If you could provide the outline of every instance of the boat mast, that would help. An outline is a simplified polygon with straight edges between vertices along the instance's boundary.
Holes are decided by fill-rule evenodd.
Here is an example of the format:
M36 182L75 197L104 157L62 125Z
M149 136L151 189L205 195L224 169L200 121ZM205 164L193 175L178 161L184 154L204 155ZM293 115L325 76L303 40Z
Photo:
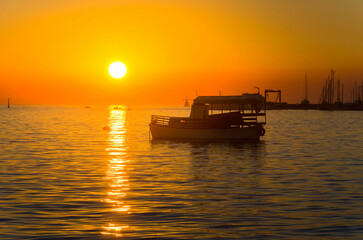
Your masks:
M339 104L340 100L340 76L337 81L337 101Z
M341 100L343 104L344 101L344 97L343 99L344 95L344 84L342 84L341 88L342 86L341 93Z
M305 100L309 101L308 100L308 95L307 80L307 72L305 72Z

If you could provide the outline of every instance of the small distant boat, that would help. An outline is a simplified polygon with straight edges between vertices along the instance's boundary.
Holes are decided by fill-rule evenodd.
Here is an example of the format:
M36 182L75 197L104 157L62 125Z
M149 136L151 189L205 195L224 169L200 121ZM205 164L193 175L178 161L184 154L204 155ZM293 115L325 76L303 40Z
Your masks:
M190 105L187 97L186 96L184 107L190 107Z
M195 98L191 107L191 112L189 117L176 117L153 115L151 117L150 129L153 139L191 139L224 140L259 140L265 133L264 125L266 124L266 117L265 98L259 94L247 94L231 96L199 96Z

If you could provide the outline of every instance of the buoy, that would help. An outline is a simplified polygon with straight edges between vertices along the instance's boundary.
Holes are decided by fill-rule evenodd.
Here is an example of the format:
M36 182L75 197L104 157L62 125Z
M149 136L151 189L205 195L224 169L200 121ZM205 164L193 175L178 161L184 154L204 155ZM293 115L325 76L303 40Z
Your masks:
M105 126L104 128L103 126L103 130L108 131L110 131L111 130L109 126Z

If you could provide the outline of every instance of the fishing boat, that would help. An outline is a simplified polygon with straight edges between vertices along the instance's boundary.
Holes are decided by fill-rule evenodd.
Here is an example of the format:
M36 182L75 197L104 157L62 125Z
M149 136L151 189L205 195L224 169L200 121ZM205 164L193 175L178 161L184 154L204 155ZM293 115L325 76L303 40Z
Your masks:
M150 131L153 139L176 139L224 140L259 140L265 133L266 116L265 99L260 93L253 94L246 93L241 95L225 96L199 96L194 99L189 117L177 117L154 115L151 116Z

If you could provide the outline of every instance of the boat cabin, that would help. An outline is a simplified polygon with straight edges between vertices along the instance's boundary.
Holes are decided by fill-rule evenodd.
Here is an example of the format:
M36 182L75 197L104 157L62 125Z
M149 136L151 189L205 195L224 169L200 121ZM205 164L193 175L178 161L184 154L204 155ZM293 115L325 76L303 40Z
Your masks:
M243 128L257 125L262 126L266 123L266 119L265 98L259 94L250 94L246 93L246 94L230 96L199 96L194 99L189 117L172 117L152 115L151 123L174 128L205 129Z

